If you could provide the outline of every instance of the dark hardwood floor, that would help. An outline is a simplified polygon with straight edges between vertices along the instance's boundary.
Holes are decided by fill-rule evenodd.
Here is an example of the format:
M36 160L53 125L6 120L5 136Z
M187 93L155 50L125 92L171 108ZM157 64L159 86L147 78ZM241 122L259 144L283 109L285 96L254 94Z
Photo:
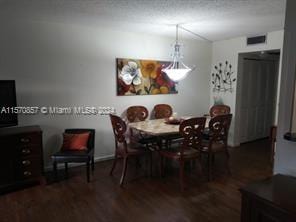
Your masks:
M245 144L238 148L231 148L231 162L232 176L228 175L224 169L223 157L216 156L213 182L207 182L206 175L201 175L198 170L193 169L187 172L188 176L186 180L187 188L182 194L179 189L178 169L171 168L167 172L165 177L161 178L156 175L151 178L142 173L141 168L137 173L133 168L135 164L130 163L125 188L120 188L119 184L121 165L117 168L114 176L108 176L112 161L101 162L96 164L95 172L90 183L86 182L85 167L78 167L69 169L69 180L62 179L57 183L52 183L49 175L49 184L45 186L36 186L6 194L0 196L0 222L45 222L49 221L60 222L116 221L125 222L140 221L144 222L175 221L181 222L194 221L207 222L205 221L233 222L240 221L241 196L238 189L249 182L267 177L272 174L272 168L269 162L270 151L267 139L256 142Z

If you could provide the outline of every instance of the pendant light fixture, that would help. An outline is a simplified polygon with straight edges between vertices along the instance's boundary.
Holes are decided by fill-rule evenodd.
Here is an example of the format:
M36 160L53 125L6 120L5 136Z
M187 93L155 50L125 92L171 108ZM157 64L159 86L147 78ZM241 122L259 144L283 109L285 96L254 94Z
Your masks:
M166 73L167 75L172 81L177 82L183 79L187 76L187 74L191 72L194 68L191 68L185 65L182 61L183 56L181 55L180 48L181 46L178 40L178 30L179 26L177 24L176 27L176 40L174 46L174 51L172 55L172 63L168 66L162 69L162 72Z

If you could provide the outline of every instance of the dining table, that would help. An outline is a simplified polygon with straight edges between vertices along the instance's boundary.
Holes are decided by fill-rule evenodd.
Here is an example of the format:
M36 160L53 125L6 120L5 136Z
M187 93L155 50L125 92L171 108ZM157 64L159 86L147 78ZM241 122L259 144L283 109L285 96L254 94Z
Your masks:
M173 121L171 122L167 120L169 119L148 119L150 120L141 121L130 123L128 124L129 128L137 131L141 133L142 134L149 136L154 136L161 139L166 138L172 136L176 136L180 135L179 133L179 129L180 123L177 123ZM207 130L211 118L208 115L206 118L206 122L205 127ZM193 117L182 117L181 120L192 118Z
M182 138L179 132L180 123L173 122L171 123L166 119L148 119L150 120L141 121L130 123L129 122L128 127L132 130L138 131L141 135L146 136L151 136L155 137L157 143L157 147L159 147L154 151L161 150L163 147L163 140L167 142L171 140L179 141L181 139L182 141ZM205 131L208 131L209 123L211 118L207 115L206 118ZM179 118L183 120L188 119L193 117L181 117L183 118ZM156 161L159 165L160 163L160 159ZM156 158L160 158L159 156Z

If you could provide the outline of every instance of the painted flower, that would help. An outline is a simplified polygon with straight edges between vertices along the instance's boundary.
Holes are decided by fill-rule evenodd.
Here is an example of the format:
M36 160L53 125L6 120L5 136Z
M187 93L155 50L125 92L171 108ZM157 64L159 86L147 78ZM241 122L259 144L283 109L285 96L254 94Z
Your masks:
M162 69L160 66L157 70L157 72L156 83L160 86L166 86L168 88L174 87L175 84L174 83L171 79L168 78L166 74L161 71Z
M155 95L156 94L160 94L161 92L159 88L154 88L153 90L152 88L151 94Z
M136 85L140 85L141 83L141 78L142 76L141 71L138 67L137 63L132 61L129 61L128 64L124 65L121 71L120 76L120 77L126 85L132 85L130 84Z
M161 86L158 88L153 88L151 92L151 94L155 94L153 95L158 94L168 94L169 92L169 90L167 86Z
M123 95L130 90L130 85L126 85L124 81L122 79L118 79L118 95Z
M144 78L151 77L149 78L155 79L157 76L157 70L160 65L157 61L143 60L141 60L141 72Z
M168 94L169 92L169 90L167 86L161 86L160 89L161 94Z

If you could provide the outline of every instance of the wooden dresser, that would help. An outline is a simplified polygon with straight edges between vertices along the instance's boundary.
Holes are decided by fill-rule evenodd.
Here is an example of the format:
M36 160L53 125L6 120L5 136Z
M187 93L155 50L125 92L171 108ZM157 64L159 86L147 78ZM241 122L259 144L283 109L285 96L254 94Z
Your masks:
M5 192L9 190L21 187L25 185L30 184L37 181L43 182L43 159L42 136L42 132L39 126L26 126L20 127L0 128L0 133L0 192Z
M242 194L242 204L241 221L244 222L296 222L296 178L294 177L278 174L270 178L262 181L252 183L241 189L240 190Z

